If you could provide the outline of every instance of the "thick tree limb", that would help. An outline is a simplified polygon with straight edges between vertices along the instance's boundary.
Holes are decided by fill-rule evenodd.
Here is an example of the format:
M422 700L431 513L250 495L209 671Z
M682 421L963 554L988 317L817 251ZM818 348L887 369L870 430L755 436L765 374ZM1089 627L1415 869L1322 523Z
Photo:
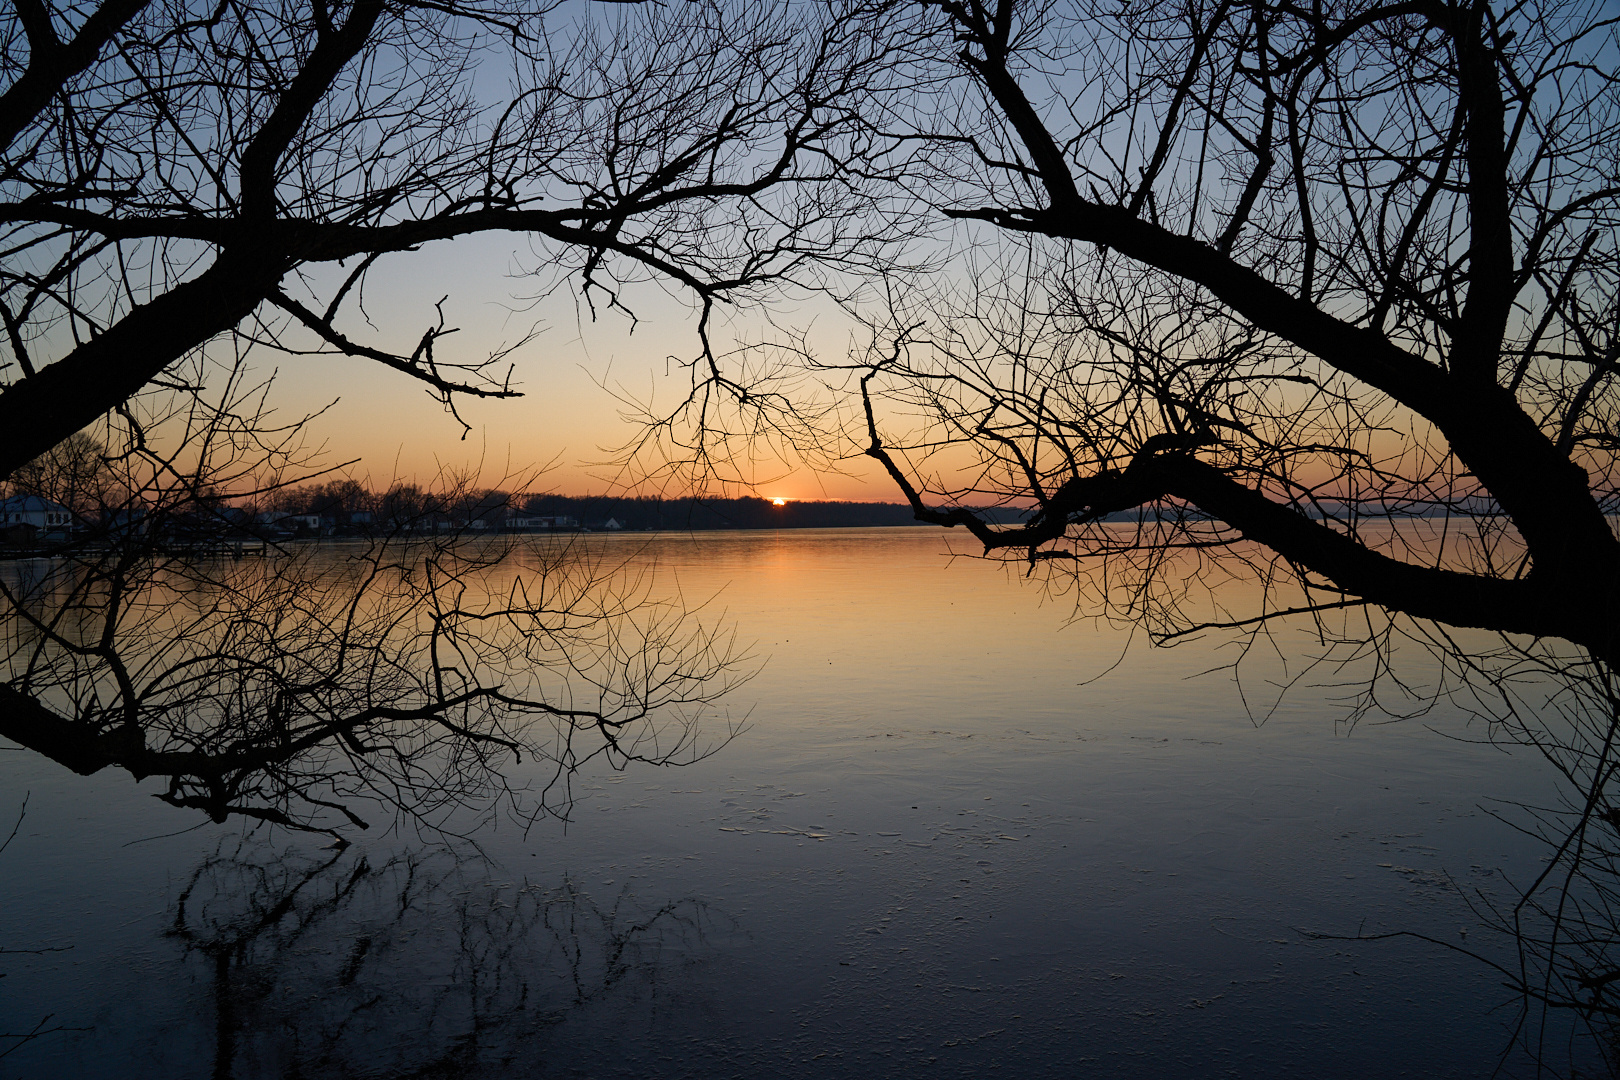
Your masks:
M1050 203L1045 208L1011 207L947 210L951 216L987 221L1006 229L1095 244L1203 287L1247 321L1386 394L1436 425L1463 464L1488 488L1524 538L1534 559L1534 572L1572 582L1620 563L1620 546L1591 493L1586 473L1568 459L1508 392L1478 373L1482 351L1490 352L1490 371L1494 375L1511 288L1512 263L1503 261L1507 219L1498 212L1506 190L1501 178L1471 180L1472 192L1482 200L1475 226L1478 249L1470 281L1469 336L1456 371L1449 372L1394 344L1377 329L1349 323L1292 294L1213 246L1144 220L1126 208L1091 201L1079 195L1064 154L1009 69L994 27L949 8L983 57L964 52L963 62L981 81L1040 169ZM1471 168L1505 170L1501 139L1501 100L1494 86L1475 85L1486 73L1474 71L1468 99Z
M24 72L0 97L0 149L9 149L13 141L38 115L67 82L95 62L102 49L125 24L148 5L151 0L107 0L90 15L70 42L62 44L50 26L50 17L39 0L20 0L15 7L24 24L30 47L29 62Z
M243 321L277 285L286 265L268 251L237 249L222 255L207 271L140 306L63 358L0 392L0 477L56 446L66 434L78 430L125 402L177 359Z

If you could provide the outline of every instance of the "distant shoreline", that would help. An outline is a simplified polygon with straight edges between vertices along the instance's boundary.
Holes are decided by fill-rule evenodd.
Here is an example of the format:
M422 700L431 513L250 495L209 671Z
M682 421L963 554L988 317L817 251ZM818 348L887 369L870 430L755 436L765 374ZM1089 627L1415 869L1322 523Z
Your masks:
M656 499L544 495L526 500L526 513L578 522L582 529L595 531L598 524L612 521L625 531L687 531L875 527L927 525L916 520L909 504L834 500L794 500L779 504L761 497ZM995 523L1010 523L1022 520L1022 510L979 510Z

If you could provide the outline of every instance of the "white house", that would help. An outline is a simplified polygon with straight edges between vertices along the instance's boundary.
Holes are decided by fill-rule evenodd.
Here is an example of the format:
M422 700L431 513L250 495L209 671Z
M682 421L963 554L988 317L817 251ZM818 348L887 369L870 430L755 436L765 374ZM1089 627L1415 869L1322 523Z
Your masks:
M31 525L42 532L62 532L71 527L73 519L72 511L62 505L35 495L19 495L0 501L0 528L18 525Z

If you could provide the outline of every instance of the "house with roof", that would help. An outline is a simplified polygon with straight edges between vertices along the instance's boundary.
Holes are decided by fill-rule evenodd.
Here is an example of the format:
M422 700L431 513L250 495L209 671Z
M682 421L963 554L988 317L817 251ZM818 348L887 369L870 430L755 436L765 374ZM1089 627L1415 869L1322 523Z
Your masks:
M64 539L73 527L74 515L67 507L36 495L27 494L13 496L0 501L0 531L13 543L28 543L43 539Z
M0 501L0 525L30 524L42 531L64 531L72 525L74 515L67 507L36 495L17 495Z

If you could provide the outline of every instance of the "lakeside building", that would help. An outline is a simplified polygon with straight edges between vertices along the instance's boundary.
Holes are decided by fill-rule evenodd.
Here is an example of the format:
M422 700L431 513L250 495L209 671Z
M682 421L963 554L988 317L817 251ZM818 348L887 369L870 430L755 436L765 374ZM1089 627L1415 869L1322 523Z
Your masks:
M8 543L28 545L41 540L65 540L74 526L74 515L69 508L40 496L28 494L13 496L0 501L0 533Z

